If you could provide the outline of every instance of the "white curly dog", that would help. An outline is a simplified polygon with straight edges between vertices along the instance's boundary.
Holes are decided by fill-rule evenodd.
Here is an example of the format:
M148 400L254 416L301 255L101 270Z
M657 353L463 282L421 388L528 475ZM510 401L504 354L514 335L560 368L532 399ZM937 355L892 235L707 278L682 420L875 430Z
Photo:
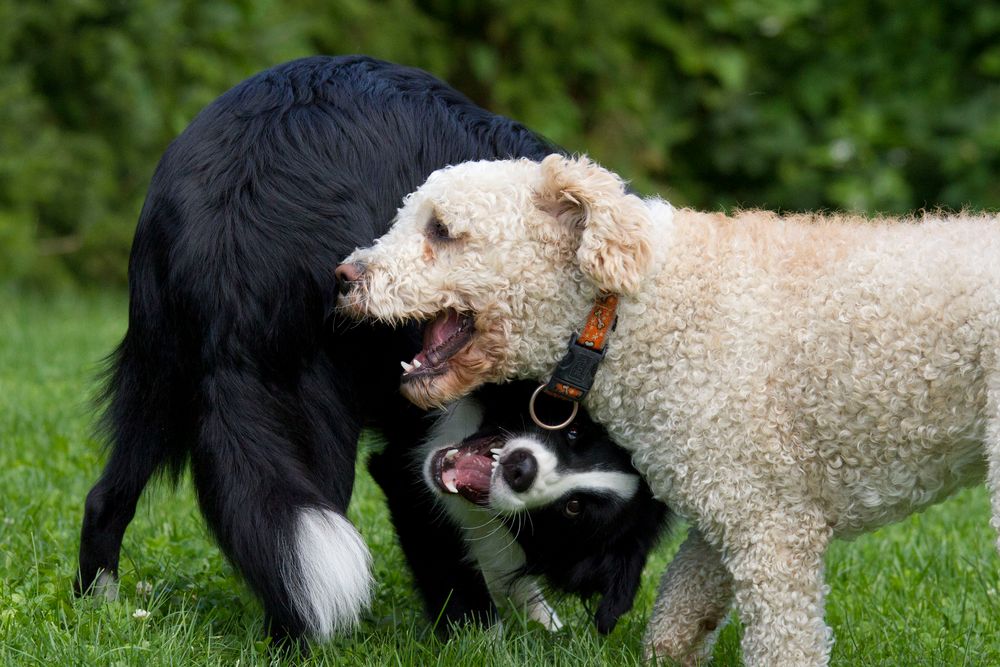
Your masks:
M344 287L340 304L356 317L429 320L424 348L403 378L403 391L421 406L450 402L483 382L515 378L547 380L594 301L602 293L621 294L617 326L584 406L626 448L658 497L692 522L690 535L664 576L646 639L650 651L689 664L705 658L733 602L745 626L742 654L749 665L822 665L828 662L833 635L824 622L823 555L832 538L856 536L925 508L963 486L985 480L991 492L994 528L1000 521L1000 222L983 215L927 216L922 220L875 220L743 212L730 217L687 210L628 194L619 178L585 158L550 157L542 161L471 162L436 172L405 203L394 226L374 247L357 251L337 270Z

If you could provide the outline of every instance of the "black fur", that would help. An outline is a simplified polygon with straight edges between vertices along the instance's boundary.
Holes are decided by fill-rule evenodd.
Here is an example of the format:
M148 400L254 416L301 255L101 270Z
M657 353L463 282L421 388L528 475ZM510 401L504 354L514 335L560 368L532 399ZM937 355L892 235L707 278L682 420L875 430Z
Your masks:
M357 438L364 425L380 429L388 445L369 462L372 474L385 491L398 534L430 614L451 621L492 615L492 606L480 574L461 562L460 536L412 499L421 493L421 481L410 472L408 449L424 435L427 421L398 395L399 359L410 359L420 346L414 332L330 322L336 287L333 270L353 248L368 245L387 230L401 201L435 169L465 160L514 157L542 158L555 149L518 124L482 110L454 90L422 71L356 56L307 58L278 66L242 82L203 110L165 152L152 180L137 227L129 267L129 329L110 363L105 420L111 451L103 474L87 498L82 528L78 590L87 591L101 571L117 572L121 541L142 490L153 475L164 470L176 477L189 461L204 517L224 552L261 600L273 634L297 637L307 628L280 576L287 568L293 516L300 507L319 507L343 513L351 497Z

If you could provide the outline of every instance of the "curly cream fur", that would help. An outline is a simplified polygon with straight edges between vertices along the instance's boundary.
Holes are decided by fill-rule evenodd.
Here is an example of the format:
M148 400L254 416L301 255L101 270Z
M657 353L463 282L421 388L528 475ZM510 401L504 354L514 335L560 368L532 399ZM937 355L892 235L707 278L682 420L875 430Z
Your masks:
M986 480L993 500L993 526L1000 526L1000 223L987 216L959 215L900 220L813 216L784 216L748 210L729 217L686 210L627 194L618 178L585 159L548 158L542 165L525 160L461 165L435 173L406 203L394 228L374 246L351 257L368 265L364 298L346 300L348 310L386 319L426 318L447 307L474 312L494 344L479 372L423 387L428 400L455 396L487 380L520 377L547 379L598 292L610 287L622 291L618 327L585 406L632 455L657 496L688 518L696 530L666 575L647 636L652 651L688 662L711 651L712 623L720 621L730 596L744 623L743 658L751 665L822 665L828 662L832 636L823 619L823 556L831 538L855 536L919 511L965 485ZM451 231L452 240L424 254L426 218L434 210Z
M724 623L732 602L732 577L722 562L720 553L702 538L696 529L692 529L663 576L645 640L648 659L657 654L670 657L685 667L706 663L710 658L713 644Z

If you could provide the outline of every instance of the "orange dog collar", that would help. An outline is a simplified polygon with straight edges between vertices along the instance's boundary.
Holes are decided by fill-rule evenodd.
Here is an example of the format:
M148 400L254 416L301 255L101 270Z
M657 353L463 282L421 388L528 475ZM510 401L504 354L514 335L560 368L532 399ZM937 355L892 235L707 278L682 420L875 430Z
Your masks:
M592 386L597 369L607 350L607 342L610 332L614 330L617 322L617 309L619 298L617 294L602 294L596 301L589 314L581 332L572 336L566 354L559 363L550 380L542 385L535 391L529 404L529 413L537 425L548 430L557 430L565 427L575 418L579 403L586 395ZM536 415L534 407L538 394L542 393L574 403L572 414L565 423L554 425L543 423Z

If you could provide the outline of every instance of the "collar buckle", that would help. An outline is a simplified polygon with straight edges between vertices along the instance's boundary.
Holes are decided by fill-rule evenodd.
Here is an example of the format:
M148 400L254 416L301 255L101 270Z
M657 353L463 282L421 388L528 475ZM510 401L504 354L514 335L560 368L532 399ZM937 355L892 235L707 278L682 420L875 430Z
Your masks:
M617 309L619 298L616 294L604 293L597 298L582 330L571 337L566 355L560 361L555 371L545 387L545 393L567 401L581 402L593 385L598 366L605 356L608 337L617 325Z
M570 339L566 355L561 359L554 373L545 387L545 392L551 395L576 402L580 401L592 387L599 364L605 356L607 349L606 345L599 349L579 343L579 334L573 334Z

